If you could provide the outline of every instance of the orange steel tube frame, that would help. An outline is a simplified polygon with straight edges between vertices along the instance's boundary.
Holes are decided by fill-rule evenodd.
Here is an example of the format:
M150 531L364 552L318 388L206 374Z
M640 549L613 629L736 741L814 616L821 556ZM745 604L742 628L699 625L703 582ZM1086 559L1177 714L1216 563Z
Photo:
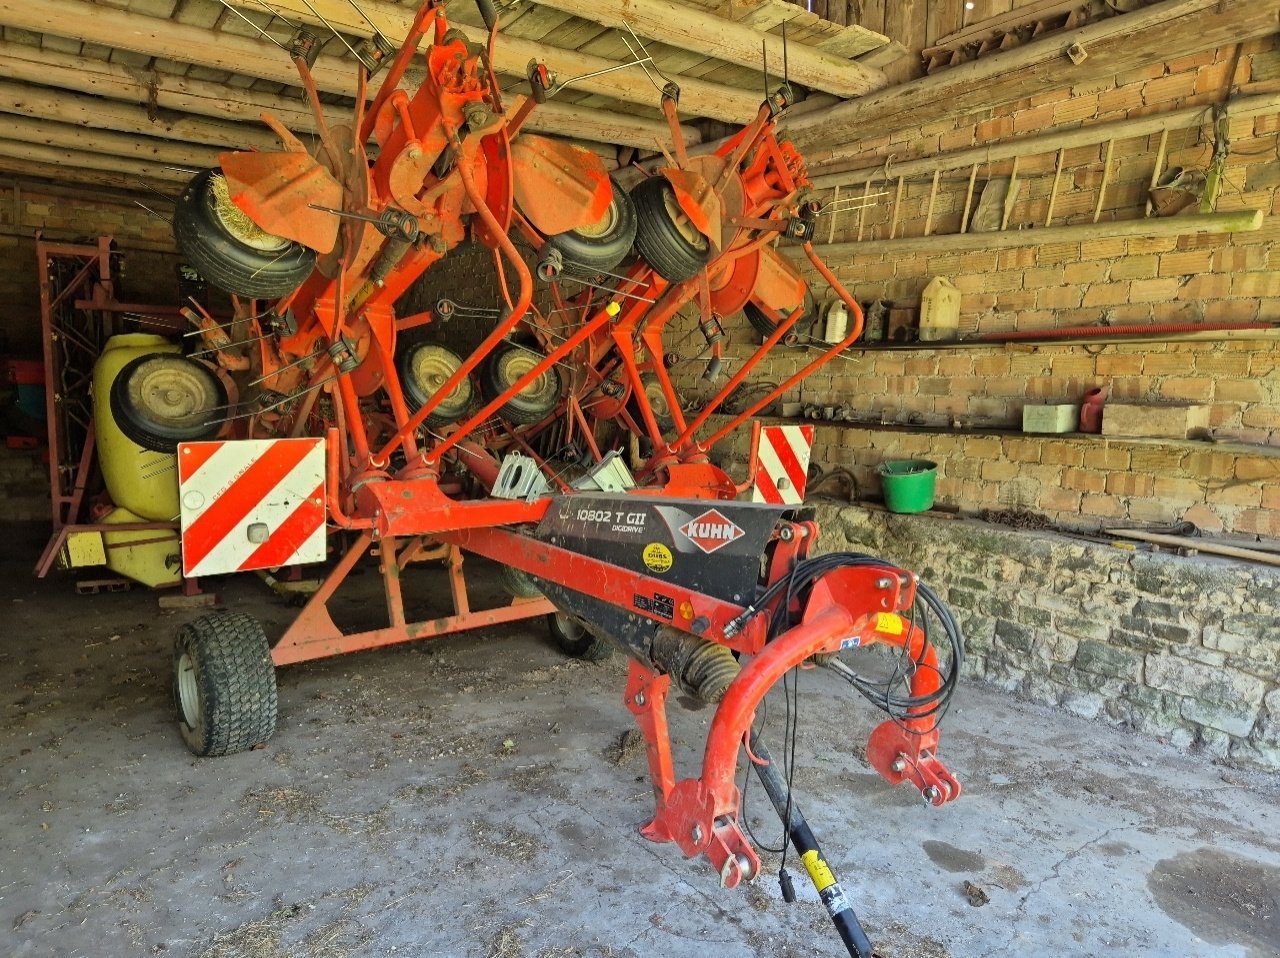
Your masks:
M735 781L739 752L765 694L787 672L819 654L838 652L849 645L889 644L903 648L917 665L908 680L913 697L937 691L941 681L936 658L922 631L900 615L914 603L916 578L889 566L840 568L822 577L810 590L800 623L771 639L765 635L770 608L748 619L740 630L725 629L745 612L743 607L504 529L476 528L443 535L440 539L615 605L629 605L629 597L659 587L683 610L671 621L636 610L637 615L693 633L693 622L701 620L697 636L753 656L727 690L713 717L699 777L676 780L664 707L670 679L633 660L624 700L645 738L656 803L655 816L641 831L650 841L675 843L688 858L705 854L726 888L759 874L759 858L738 825L739 794ZM931 716L889 721L875 728L867 747L874 766L893 784L909 780L936 806L960 796L960 784L934 755L938 732ZM774 578L784 575L797 551L770 569ZM817 528L809 524L794 528L797 539L811 539Z
M451 545L439 545L429 549L422 537L414 537L402 549L394 535L379 539L379 563L390 622L386 627L348 634L336 626L327 605L360 559L371 550L375 537L365 529L357 537L272 650L272 661L276 667L432 637L546 615L556 610L547 599L515 599L507 605L485 610L472 610L465 580L462 551ZM416 622L406 621L400 574L410 563L442 558L447 563L453 614Z

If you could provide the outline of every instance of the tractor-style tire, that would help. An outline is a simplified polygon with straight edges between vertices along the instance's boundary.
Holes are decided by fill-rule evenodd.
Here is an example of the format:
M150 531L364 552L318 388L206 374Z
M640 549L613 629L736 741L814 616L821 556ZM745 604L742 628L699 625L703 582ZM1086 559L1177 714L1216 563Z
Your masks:
M266 635L257 619L243 613L222 611L205 615L182 627L175 642L173 660L173 689L181 736L189 749L197 756L220 756L246 751L266 742L275 730L277 715L277 691L274 668Z
M536 599L545 597L536 579L524 570L503 563L500 567L500 579L505 590L515 599Z
M427 403L462 364L462 359L454 352L441 345L418 341L403 347L397 355L396 363L405 400L410 412L414 413ZM471 406L473 395L471 377L464 377L449 394L424 420L428 427L437 428L457 422L467 413Z
M712 255L710 241L696 230L681 214L671 184L659 174L643 181L631 191L637 217L636 251L667 282L681 282L695 275L706 266Z
M257 226L227 198L225 179L219 170L209 169L197 174L188 184L176 202L173 221L174 234L181 252L202 277L229 293L244 297L271 299L281 297L293 291L313 272L317 257L316 251L291 240L266 233Z
M675 420L666 397L661 388L660 381L655 374L647 372L640 375L641 387L650 404L657 424L661 433L665 435L674 428ZM634 391L627 401L627 410L637 425L644 429L645 423L637 396Z
M482 394L490 402L506 391L523 376L544 359L543 355L519 344L506 343L497 347L479 367L478 376ZM513 424L532 424L541 421L556 409L563 391L563 383L557 368L553 365L536 378L523 390L505 402L498 410L498 415Z
M564 613L556 612L547 616L549 634L558 648L568 656L590 662L601 662L611 657L614 650L610 643L593 635L574 617Z
M755 331L763 338L767 338L775 332L779 324L760 307L755 302L749 301L743 307L742 311ZM806 292L804 300L805 311L795 325L790 328L793 333L803 330L812 323L816 313L816 303L811 293Z
M589 273L614 269L627 255L635 240L637 228L637 214L630 195L615 183L610 204L605 213L597 223L548 237L547 245L561 252L565 264L570 272Z
M152 353L135 358L123 367L112 382L109 394L109 405L113 420L126 437L146 449L163 453L176 453L179 443L212 439L220 432L227 415L227 392L222 382L207 365L174 353Z

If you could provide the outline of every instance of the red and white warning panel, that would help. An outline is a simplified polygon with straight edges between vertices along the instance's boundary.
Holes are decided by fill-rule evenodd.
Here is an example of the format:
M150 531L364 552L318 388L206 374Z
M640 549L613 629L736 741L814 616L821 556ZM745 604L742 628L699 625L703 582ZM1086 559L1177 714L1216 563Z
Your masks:
M191 577L322 561L326 558L325 451L323 438L261 439L182 443L177 450L181 514L183 575Z
M757 473L752 491L752 502L797 505L803 502L814 433L813 425L764 426L759 448Z

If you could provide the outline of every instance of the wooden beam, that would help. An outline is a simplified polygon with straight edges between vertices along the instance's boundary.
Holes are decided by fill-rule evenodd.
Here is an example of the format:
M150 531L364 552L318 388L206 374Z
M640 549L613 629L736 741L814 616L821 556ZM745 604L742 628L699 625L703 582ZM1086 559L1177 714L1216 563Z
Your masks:
M0 139L0 157L40 164L86 170L96 170L149 180L184 184L191 179L192 173L181 169L168 168L164 165L81 150L61 148L22 142L9 139Z
M85 23L93 23L94 42L126 51L264 79L296 87L300 83L295 69L284 52L268 41L216 32L170 20L157 19L78 0L41 0L40 4L18 0L0 0L0 24L25 30L80 39ZM621 143L652 149L655 131L666 129L662 122L638 119L621 113L560 104L545 104L556 109L534 111L527 126L537 132L560 133L571 120L575 129L569 135L602 143ZM312 70L320 91L354 98L356 77L351 61L322 54ZM298 112L298 101L279 97L276 102L289 111ZM701 142L696 129L685 127L689 142ZM243 91L227 91L228 102L235 103ZM422 74L410 74L406 82L415 82Z
M1036 0L1036 2L1024 3L1011 11L1005 11L970 24L961 29L930 39L930 46L926 50L944 47L953 47L963 42L985 39L995 33L1008 32L1017 27L1070 11L1085 4L1087 0Z
M225 149L279 149L279 140L261 125L253 126L168 114L152 119L143 107L81 94L18 83L0 82L0 112L50 120L91 130L106 130L176 141L216 146Z
M493 65L501 73L524 78L530 60L540 60L564 82L572 78L619 67L619 61L559 48L502 33L500 24ZM686 113L741 124L749 122L757 113L761 98L760 90L747 90L690 78L681 80L681 107ZM319 25L326 36L329 31L319 22L321 16L344 34L366 37L373 34L368 22L347 0L271 0L272 7L296 19ZM638 66L574 82L571 88L653 108L659 106L659 94ZM406 36L418 4L402 6L389 0L359 0L360 7L396 45ZM488 37L483 28L450 22L473 42L486 45ZM229 0L236 5L261 12L261 6L254 0ZM756 63L759 59L759 47L756 43Z
M1260 230L1265 216L1261 210L1242 210L1223 213L1186 215L1163 218L1145 218L1104 223L990 232L938 235L856 243L840 243L816 247L825 259L866 254L883 255L909 253L941 253L1034 246L1055 243L1071 243L1097 239L1194 235L1250 232ZM804 258L800 247L783 247L783 251L797 258Z
M1042 92L1107 78L1119 72L1275 33L1280 25L1275 2L1252 0L1167 0L1152 7L1053 35L1007 51L969 62L921 79L836 106L822 114L813 114L784 120L785 131L812 162L848 157L859 152L855 137L860 140L1015 101ZM1090 54L1078 67L1072 64L1065 52L1075 42Z
M0 42L0 74L11 80L56 87L135 104L231 121L258 123L262 111L269 111L294 132L314 132L314 117L301 101L286 99L276 95L154 71L142 71L101 60L12 42Z
M1256 562L1274 566L1280 566L1280 555L1271 552L1229 545L1197 537L1169 535L1122 528L1108 528L1103 531L1107 535L1150 543Z
M761 69L762 41L768 51L770 75L781 76L783 61L783 45L781 36L765 33L673 0L532 0L538 4L625 31L629 26L638 33L666 44L753 69ZM801 85L846 97L859 96L887 86L888 81L883 72L867 65L793 42L786 45L790 78Z
M161 164L201 168L217 166L220 151L210 147L104 131L95 131L87 137L82 127L53 120L40 120L23 116L3 115L0 125L4 136L9 139L59 148L81 150Z
M893 173L909 178L930 173L937 167L946 170L1050 152L1060 149L1101 143L1111 138L1120 139L1148 136L1193 125L1208 117L1212 107L1196 106L1157 114L1083 126L1015 138L991 144L911 160L893 161ZM883 161L875 165L838 172L819 171L810 181L818 189L854 185L879 179L883 174ZM1280 112L1280 93L1245 97L1232 101L1229 108L1231 118L1257 117Z
M175 198L182 187L174 182L142 178L128 174L71 168L27 160L20 160L0 155L0 189L6 188L6 180L20 180L25 188L47 190L57 196L69 183L114 190L135 197L167 214L166 200L156 195L157 192ZM84 191L76 191L79 198L87 198ZM154 199L154 206L146 197Z

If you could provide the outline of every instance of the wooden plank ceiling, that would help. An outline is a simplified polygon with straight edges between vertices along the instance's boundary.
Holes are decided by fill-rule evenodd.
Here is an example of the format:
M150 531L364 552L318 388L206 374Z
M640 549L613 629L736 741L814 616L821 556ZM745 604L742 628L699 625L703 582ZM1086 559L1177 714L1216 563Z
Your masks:
M270 146L274 141L258 117L265 109L302 134L313 130L288 56L281 48L301 23L314 30L324 45L314 73L333 121L351 108L357 70L350 47L371 33L369 19L397 43L419 0L133 0L0 0L0 175L58 179L172 194L192 168L211 164L220 149ZM703 120L735 125L749 120L762 96L761 44L768 39L770 75L781 73L784 24L791 68L827 103L881 88L890 81L875 63L884 61L889 41L881 31L833 23L785 0L516 0L499 6L502 22L495 59L501 87L515 94L527 89L523 70L534 55L567 80L630 61L628 22L642 39L658 70L678 80L690 140L703 138ZM621 145L651 152L665 135L657 87L638 66L576 81L535 112L534 128L584 142L606 153ZM473 3L457 0L448 7L451 22L475 40L484 40L484 30ZM321 16L337 27L341 37L320 24Z

